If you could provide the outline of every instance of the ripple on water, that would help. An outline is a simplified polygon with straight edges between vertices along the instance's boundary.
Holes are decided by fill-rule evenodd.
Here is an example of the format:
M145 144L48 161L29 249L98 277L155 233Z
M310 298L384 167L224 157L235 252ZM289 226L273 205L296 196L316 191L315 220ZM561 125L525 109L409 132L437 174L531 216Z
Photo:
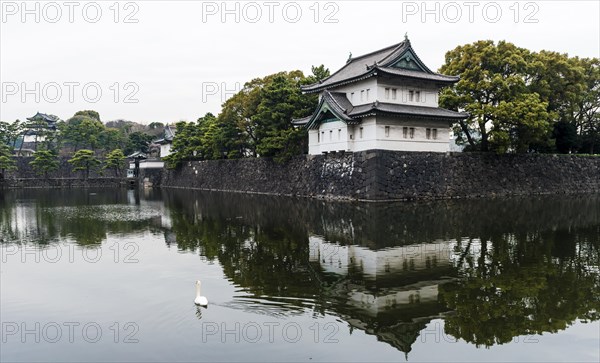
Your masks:
M106 222L137 221L142 221L161 216L161 212L149 206L129 205L121 205L116 204L112 205L71 206L45 208L57 217L66 219L87 218L92 218L99 221Z

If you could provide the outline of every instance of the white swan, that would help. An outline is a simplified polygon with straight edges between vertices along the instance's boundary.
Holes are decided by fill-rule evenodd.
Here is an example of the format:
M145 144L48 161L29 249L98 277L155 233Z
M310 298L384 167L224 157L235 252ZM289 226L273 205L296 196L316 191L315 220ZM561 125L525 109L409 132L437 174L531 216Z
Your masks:
M206 297L205 296L201 296L201 283L198 279L196 282L196 297L194 301L195 304L198 305L202 306L206 306L208 305L208 301Z

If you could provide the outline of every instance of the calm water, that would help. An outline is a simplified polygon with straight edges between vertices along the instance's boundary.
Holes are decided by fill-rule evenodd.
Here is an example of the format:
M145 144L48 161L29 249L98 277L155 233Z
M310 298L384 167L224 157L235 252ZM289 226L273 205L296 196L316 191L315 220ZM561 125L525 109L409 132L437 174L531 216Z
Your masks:
M557 197L402 204L357 204L183 191L29 190L0 192L0 319L2 324L1 361L473 361L600 361L600 196ZM195 280L202 279L202 293L210 301L207 309L194 306Z

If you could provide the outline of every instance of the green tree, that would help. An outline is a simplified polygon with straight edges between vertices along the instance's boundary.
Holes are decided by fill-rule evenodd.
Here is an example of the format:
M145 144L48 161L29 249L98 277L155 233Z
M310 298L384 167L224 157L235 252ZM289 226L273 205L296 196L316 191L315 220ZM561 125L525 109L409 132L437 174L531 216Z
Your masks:
M493 126L497 126L501 118L497 113L497 108L501 102L507 103L513 101L515 97L526 92L526 88L524 78L531 55L526 49L519 48L510 43L502 41L497 44L490 40L460 46L446 53L446 62L440 69L441 73L460 76L460 80L454 87L444 89L440 96L440 106L455 110L465 110L470 116L465 120L459 121L455 128L455 133L474 148L478 146L483 151L490 151L490 136L488 131ZM500 144L505 145L507 141L505 133L498 133ZM475 135L480 135L479 145Z
M49 172L57 170L59 167L59 162L57 156L55 152L48 150L42 149L36 151L33 155L34 159L29 163L35 171L39 174L43 174L47 178Z
M81 116L93 119L98 121L101 122L100 116L98 112L93 110L82 110L84 111L80 111L76 112L74 116Z
M116 149L123 149L126 145L128 140L122 131L115 128L105 128L100 134L98 139L99 143L99 147L105 152L109 152Z
M76 151L72 158L67 161L72 165L74 171L80 170L85 171L85 179L88 179L90 170L97 168L102 162L96 158L93 151L85 149Z
M10 149L7 145L0 143L0 178L4 180L5 173L6 171L15 170L17 169L15 161L13 157Z
M118 177L121 175L121 171L125 166L125 156L121 149L115 149L109 153L106 157L103 169L110 169L114 170L116 176Z
M135 152L140 151L144 153L148 153L149 149L149 145L153 138L152 136L140 131L129 133L125 151L126 154L130 154Z
M6 144L12 149L16 148L17 142L23 131L23 125L18 118L15 122L11 123L0 121L0 143Z
M577 129L574 123L565 121L561 121L554 124L553 134L553 138L557 140L555 141L557 152L565 154L570 153L576 150L578 145L578 140Z
M176 133L173 142L170 155L164 158L168 166L173 168L179 165L182 161L189 160L200 160L217 158L220 153L218 144L219 140L216 128L216 119L213 114L208 113L203 117L199 118L195 123L191 122L180 122L176 124ZM205 135L208 130L209 134Z
M509 150L513 150L520 154L529 151L532 144L536 144L543 143L546 139L550 130L549 115L547 111L548 103L540 101L539 96L535 94L526 93L519 96L510 101L502 101L498 104L494 113L496 118L490 134L494 143L494 149L499 152L503 153Z
M220 128L226 130L226 144L224 148L228 154L234 157L247 156L276 156L294 151L301 153L305 151L305 142L299 139L296 132L291 132L291 119L305 116L313 112L317 102L317 96L302 94L299 86L316 82L328 76L329 72L323 65L312 69L313 75L305 77L301 71L281 72L247 82L242 90L224 103L222 111L218 117ZM297 143L294 147L290 147L292 143Z
M90 112L88 111L80 111L67 121L63 129L64 136L64 141L72 147L74 151L78 151L81 148L88 148L93 150L97 149L100 143L101 134L105 131L105 127L98 119L91 117L86 114L80 114L80 112Z

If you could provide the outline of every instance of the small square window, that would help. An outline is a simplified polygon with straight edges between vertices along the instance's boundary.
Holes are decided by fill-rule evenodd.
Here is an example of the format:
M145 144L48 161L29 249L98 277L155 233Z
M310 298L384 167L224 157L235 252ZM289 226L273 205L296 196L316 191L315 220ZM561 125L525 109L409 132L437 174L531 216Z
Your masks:
M360 127L359 132L359 136L362 140L363 136L363 127Z
M366 89L366 100L368 101L370 97L370 89Z
M410 133L410 138L413 139L415 135L415 128L412 127L409 129Z
M385 99L389 99L390 97L390 88L385 88Z
M415 94L415 100L416 102L420 102L420 96L421 92L420 91L416 91Z
M361 95L360 100L363 101L364 99L364 90L361 90Z
M397 90L398 89L394 88L392 90L392 99L395 99L393 100L397 99Z
M431 139L431 130L430 128L426 128L426 139Z
M385 126L385 136L388 137L389 137L390 133L390 126Z
M410 90L409 93L409 101L411 101L411 103L414 99L414 91Z
M435 141L437 138L437 129L432 129L432 137Z
M405 138L405 140L408 136L408 127L403 127L403 138Z

